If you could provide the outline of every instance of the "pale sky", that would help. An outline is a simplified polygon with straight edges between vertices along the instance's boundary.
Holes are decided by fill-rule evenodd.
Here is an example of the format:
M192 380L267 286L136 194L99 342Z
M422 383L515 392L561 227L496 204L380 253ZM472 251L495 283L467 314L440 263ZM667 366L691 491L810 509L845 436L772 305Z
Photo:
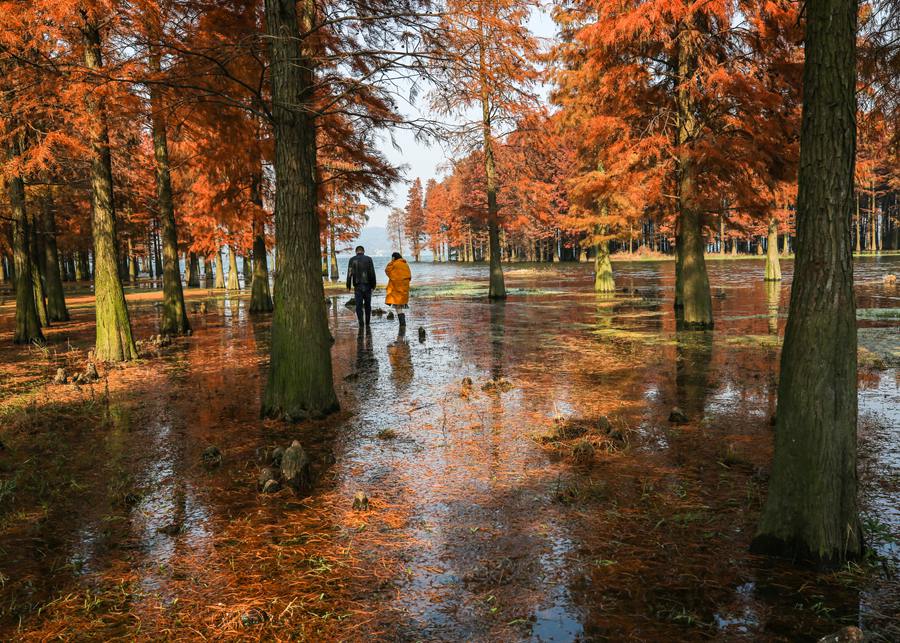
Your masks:
M394 139L401 150L395 149L388 138L384 138L382 150L391 162L398 165L406 165L405 182L396 184L393 191L394 197L392 205L388 207L375 206L370 209L368 227L385 227L388 214L392 207L404 207L410 183L417 177L421 178L424 187L428 179L441 176L440 166L446 163L448 150L435 143L429 145L416 141L412 132L404 130L394 131ZM550 39L556 35L556 27L549 14L549 6L542 6L541 10L534 12L529 23L532 33L541 38ZM410 119L421 117L436 118L433 114L428 114L427 95L430 88L426 86L421 88L414 104L409 102L408 95L401 103L401 112Z

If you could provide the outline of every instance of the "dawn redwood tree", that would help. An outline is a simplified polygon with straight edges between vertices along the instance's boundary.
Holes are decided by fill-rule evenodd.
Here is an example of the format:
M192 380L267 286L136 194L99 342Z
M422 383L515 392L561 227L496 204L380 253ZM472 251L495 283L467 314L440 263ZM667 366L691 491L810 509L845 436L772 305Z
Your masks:
M104 73L102 53L101 17L83 8L81 29L84 63L89 79L85 86L84 104L89 124L90 165L96 329L95 358L105 361L122 361L136 359L138 355L132 333L128 310L119 273L111 154L105 102L102 90L98 90L92 79L101 79Z
M334 388L331 357L331 341L326 314L324 292L319 263L319 224L317 206L316 127L314 119L314 71L316 66L309 42L302 39L301 32L311 32L315 19L313 2L289 0L265 0L266 33L269 39L272 124L275 141L275 223L278 254L269 374L262 404L262 415L298 419L327 415L339 408Z
M419 262L424 234L424 228L423 191L421 179L417 177L410 188L408 192L407 202L405 210L405 221L406 235L414 260Z
M390 241L395 248L402 254L403 252L405 220L406 213L404 209L400 208L392 208L387 217L387 230Z
M477 107L481 113L478 123L464 125L461 132L464 137L479 129L485 183L490 271L489 298L502 299L507 296L501 264L500 226L495 148L499 129L535 103L531 88L537 77L533 62L537 57L537 41L528 29L527 22L533 3L529 0L447 0L445 12L435 36L435 61L432 72L437 82L432 95L432 106L440 113L462 115L471 107Z
M771 2L714 0L702 3L679 0L567 0L560 2L553 16L562 29L562 41L555 54L561 68L557 71L554 98L568 114L563 117L576 136L585 176L602 169L611 178L582 192L626 203L632 211L665 227L674 223L676 242L676 310L680 327L701 329L713 326L709 285L704 256L706 228L728 203L757 219L768 219L780 183L792 178L795 165L795 113L799 84L794 78L796 68L792 30L796 30L797 8L779 0Z
M850 225L853 206L856 133L856 31L858 6L856 0L811 0L806 3L805 66L803 76L803 112L801 134L795 270L781 362L775 433L775 453L767 499L752 550L835 565L862 554L863 542L857 502L857 338Z

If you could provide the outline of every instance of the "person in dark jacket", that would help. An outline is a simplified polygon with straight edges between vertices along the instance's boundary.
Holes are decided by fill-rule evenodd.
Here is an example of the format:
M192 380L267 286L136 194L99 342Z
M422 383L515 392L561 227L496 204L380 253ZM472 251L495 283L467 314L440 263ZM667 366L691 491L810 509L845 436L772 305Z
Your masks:
M371 300L372 292L376 285L376 275L373 260L365 254L364 246L356 246L356 256L351 258L348 265L347 284L348 290L354 289L356 312L360 328L370 326L371 310Z

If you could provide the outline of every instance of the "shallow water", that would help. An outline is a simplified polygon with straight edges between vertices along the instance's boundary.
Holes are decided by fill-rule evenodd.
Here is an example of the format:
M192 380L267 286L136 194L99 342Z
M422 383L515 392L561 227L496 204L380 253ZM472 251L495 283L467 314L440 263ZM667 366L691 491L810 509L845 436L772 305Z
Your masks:
M745 553L765 491L778 363L793 264L783 261L784 282L774 288L763 283L761 261L710 261L716 331L710 333L677 333L672 312L673 262L616 263L617 285L628 291L598 298L587 265L509 266L509 301L486 303L486 266L412 265L414 288L407 335L382 316L362 338L343 295L330 298L335 378L344 411L330 420L295 427L257 419L269 337L268 319L252 319L245 298L209 298L209 313L193 315L195 334L145 364L113 371L104 386L41 388L3 441L1 479L18 481L0 525L0 629L33 638L87 631L97 638L211 637L412 640L794 640L815 637L853 623L889 641L896 633L897 585L886 573L818 575ZM860 374L861 497L872 544L890 567L900 562L898 369L900 290L881 284L883 274L900 272L900 256L856 262L860 342L881 364ZM0 330L8 401L90 345L89 309L77 309L76 321L52 331L50 356L8 347L10 309L0 307ZM320 484L309 498L256 494L257 450L301 438L313 457ZM532 439L564 419L593 419L605 414L622 437L583 464ZM138 337L152 335L157 313L147 302L132 304ZM272 620L248 628L235 619L252 605L265 611ZM199 455L211 443L224 452L222 467L206 470ZM349 509L355 491L366 491L373 509L360 513ZM691 420L679 428L666 421L676 404ZM473 378L472 393L461 396L461 378ZM493 389L488 381L509 380L510 390Z

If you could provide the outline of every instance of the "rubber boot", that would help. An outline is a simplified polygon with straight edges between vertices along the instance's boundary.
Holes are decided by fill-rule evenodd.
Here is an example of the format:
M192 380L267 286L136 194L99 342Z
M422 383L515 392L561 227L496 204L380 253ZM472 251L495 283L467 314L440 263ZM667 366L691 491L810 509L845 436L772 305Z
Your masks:
M398 317L399 325L403 329L406 325L405 313L398 313Z

